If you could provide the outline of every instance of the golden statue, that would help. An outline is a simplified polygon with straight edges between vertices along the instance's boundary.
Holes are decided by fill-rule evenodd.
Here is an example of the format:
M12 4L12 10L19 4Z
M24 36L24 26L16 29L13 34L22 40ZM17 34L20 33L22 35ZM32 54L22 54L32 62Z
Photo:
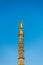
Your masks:
M23 30L23 22L19 22L20 28L20 30Z

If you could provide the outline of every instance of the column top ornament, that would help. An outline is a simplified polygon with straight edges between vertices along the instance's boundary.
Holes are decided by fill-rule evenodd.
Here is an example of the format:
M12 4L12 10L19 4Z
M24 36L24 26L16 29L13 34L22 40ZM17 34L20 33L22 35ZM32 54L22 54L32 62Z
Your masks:
M23 22L19 22L20 28L20 30L23 30L24 23Z

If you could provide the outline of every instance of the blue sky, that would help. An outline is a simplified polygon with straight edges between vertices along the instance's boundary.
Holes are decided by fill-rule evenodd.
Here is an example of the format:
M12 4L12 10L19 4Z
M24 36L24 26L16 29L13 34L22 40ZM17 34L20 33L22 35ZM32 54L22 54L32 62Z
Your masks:
M19 27L18 23L19 19L21 22L23 19L24 23L24 46L25 52L24 50L25 55L24 53L25 57L25 65L43 65L43 0L24 0L26 1L22 0L15 0L17 1L13 0L0 0L0 65L18 65L18 37Z

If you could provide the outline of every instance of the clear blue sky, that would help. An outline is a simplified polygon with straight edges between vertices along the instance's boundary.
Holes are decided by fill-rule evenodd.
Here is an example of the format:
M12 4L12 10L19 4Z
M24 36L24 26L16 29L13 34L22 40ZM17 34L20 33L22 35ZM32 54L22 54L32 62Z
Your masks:
M19 27L18 23L19 19L21 22L23 18L24 24L24 45L25 53L24 51L25 55L24 53L25 57L25 65L43 65L43 0L24 0L26 1L22 0L0 0L0 65L18 65L18 37Z

